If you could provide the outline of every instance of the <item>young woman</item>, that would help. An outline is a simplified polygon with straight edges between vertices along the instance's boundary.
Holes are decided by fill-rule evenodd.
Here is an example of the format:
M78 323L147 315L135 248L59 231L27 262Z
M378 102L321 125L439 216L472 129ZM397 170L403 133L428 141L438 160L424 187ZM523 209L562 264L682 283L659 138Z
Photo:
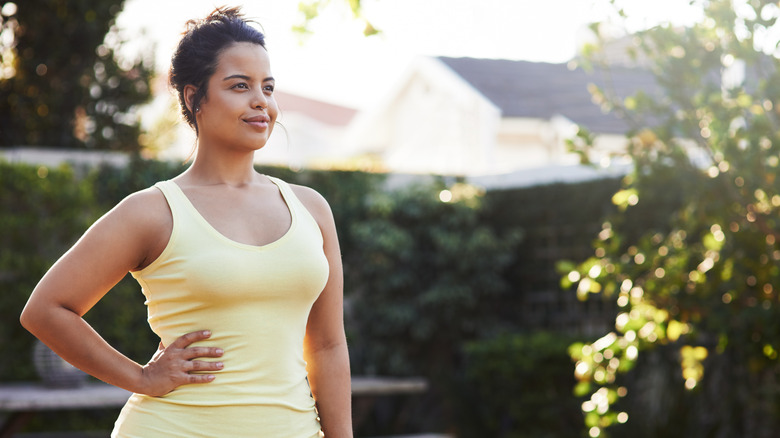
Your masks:
M177 92L185 119L197 131L198 147L194 161L183 174L127 197L101 219L48 271L33 292L20 318L23 325L64 359L101 380L134 392L118 417L112 438L194 437L314 437L351 437L350 374L342 311L342 268L334 221L327 202L315 191L255 172L252 155L268 142L279 110L273 96L274 82L263 34L248 24L237 9L219 8L202 21L191 21L172 59L170 82ZM137 364L108 345L81 317L129 271L137 279L147 300L150 327L162 339L158 350L147 365Z

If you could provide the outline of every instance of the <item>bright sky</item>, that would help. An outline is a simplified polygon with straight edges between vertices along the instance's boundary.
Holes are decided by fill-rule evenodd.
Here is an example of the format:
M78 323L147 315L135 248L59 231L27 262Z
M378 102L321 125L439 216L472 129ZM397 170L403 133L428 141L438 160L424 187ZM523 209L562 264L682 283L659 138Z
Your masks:
M363 0L364 15L383 33L370 37L362 37L363 23L352 19L345 0L330 0L330 5L313 25L314 34L302 43L290 27L298 21L297 0L251 0L229 2L220 0L127 0L117 23L131 43L125 49L129 51L148 49L150 40L157 44L156 58L158 70L167 71L170 57L187 19L205 17L217 4L241 5L246 15L261 23L265 31L274 74L279 89L363 109L388 92L415 56L421 55L510 59L550 62L565 62L574 56L586 37L585 27L592 21L603 21L609 12L604 0ZM637 28L663 21L685 23L695 19L696 14L687 7L687 0L624 0ZM137 38L144 31L147 38Z

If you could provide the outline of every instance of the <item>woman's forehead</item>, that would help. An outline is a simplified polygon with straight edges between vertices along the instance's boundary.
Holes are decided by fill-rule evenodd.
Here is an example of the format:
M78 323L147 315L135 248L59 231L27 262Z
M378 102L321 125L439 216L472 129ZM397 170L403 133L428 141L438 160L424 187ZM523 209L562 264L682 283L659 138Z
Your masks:
M254 74L266 76L270 76L270 58L265 48L258 44L246 42L235 43L225 48L219 55L216 71L222 73L236 70L240 70L245 74Z

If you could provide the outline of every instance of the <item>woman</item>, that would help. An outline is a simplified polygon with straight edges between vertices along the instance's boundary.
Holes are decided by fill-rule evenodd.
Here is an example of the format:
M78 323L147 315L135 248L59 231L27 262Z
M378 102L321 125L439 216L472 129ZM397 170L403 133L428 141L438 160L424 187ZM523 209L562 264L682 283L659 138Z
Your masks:
M197 133L198 147L193 164L179 176L127 197L101 219L48 271L33 292L20 318L23 325L64 359L101 380L133 392L117 421L111 437L134 438L175 437L274 437L352 437L350 413L350 375L342 312L342 269L334 221L327 202L314 190L255 173L252 154L267 143L279 111L273 95L274 83L262 34L248 24L237 9L219 8L202 21L191 21L171 61L170 84L177 90L184 117ZM141 366L112 348L81 317L129 271L138 280L147 299L150 326L162 341L150 363Z

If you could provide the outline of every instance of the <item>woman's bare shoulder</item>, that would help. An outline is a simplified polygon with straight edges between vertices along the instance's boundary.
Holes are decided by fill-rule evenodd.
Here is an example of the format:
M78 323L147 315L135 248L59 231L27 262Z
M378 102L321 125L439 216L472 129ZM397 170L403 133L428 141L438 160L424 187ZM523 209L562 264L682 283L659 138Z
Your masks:
M158 258L163 251L171 235L173 228L173 218L165 196L158 188L151 187L129 195L107 214L105 219L115 224L111 229L125 236L117 237L123 240L128 250L135 253L138 261L133 270L142 269Z
M301 202L319 222L321 218L327 218L332 216L331 209L326 199L318 192L310 187L293 184L289 184L293 192Z
M166 199L162 192L156 187L149 187L149 188L130 194L119 203L112 211L121 218L136 222L140 222L140 225L146 225L163 223L164 224L172 221L171 213Z

